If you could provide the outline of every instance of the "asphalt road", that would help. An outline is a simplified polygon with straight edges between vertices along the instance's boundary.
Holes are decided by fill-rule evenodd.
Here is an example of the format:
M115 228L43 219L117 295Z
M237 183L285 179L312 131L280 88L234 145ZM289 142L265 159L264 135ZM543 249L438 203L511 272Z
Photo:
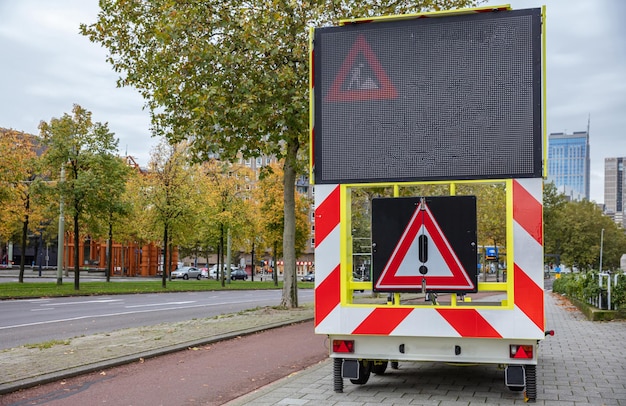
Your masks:
M228 313L234 313L244 310L262 306L274 306L280 303L282 290L250 290L245 291L183 292L160 294L146 294L33 299L0 301L0 350L30 343L39 343L52 340L62 340L79 336L112 331L125 328L153 325L164 322L173 322L201 318L206 318ZM313 290L299 290L299 302L303 304L313 302ZM193 283L194 281L182 281L179 283Z
M314 334L313 321L275 329L212 344L101 371L16 392L0 397L0 406L42 405L55 406L79 406L99 404L145 406L208 405L220 405L328 358L326 337Z

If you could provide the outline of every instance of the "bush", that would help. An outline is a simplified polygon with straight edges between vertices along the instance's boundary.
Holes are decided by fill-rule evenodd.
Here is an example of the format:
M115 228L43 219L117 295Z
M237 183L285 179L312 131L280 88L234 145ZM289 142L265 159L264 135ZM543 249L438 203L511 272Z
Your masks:
M588 272L583 274L582 283L582 297L579 298L587 302L590 300L596 299L600 293L600 289L598 279L598 272Z
M562 274L559 279L554 280L552 288L553 292L563 294L569 297L574 298L586 303L597 300L601 290L598 281L598 272L589 272L582 274ZM613 285L613 278L611 281L611 300L613 308L626 308L626 274L621 273L617 275L617 283Z
M552 288L554 292L567 295L569 297L582 298L582 285L579 280L580 274L575 274L571 273L569 274L561 274L561 278L554 280Z
M617 275L617 283L613 286L612 291L612 301L616 308L621 309L626 308L626 274L622 273Z

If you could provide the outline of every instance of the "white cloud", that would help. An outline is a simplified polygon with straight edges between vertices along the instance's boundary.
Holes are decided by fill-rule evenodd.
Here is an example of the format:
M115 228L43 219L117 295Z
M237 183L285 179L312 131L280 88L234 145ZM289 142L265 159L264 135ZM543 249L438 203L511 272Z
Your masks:
M141 164L147 164L150 148L158 142L150 137L148 112L141 110L144 102L133 88L118 89L115 84L117 76L105 60L106 51L78 33L79 23L94 23L99 8L97 0L26 0L14 1L0 0L0 47L3 62L0 66L0 89L3 96L0 111L0 126L36 133L39 122L70 112L73 104L77 103L93 113L95 120L109 123L109 127L120 139L120 151L136 156ZM586 130L589 115L591 119L591 156L592 162L591 199L603 202L604 157L626 156L626 79L626 26L622 23L626 14L626 2L622 0L511 0L507 2L489 0L486 4L497 5L508 3L515 9L540 7L546 4L547 50L547 132L574 131Z
M79 24L94 22L99 9L97 1L69 0L23 0L13 2L1 1L0 6L0 46L3 56L3 63L0 67L0 87L4 96L0 110L0 126L38 134L38 123L71 112L73 104L78 104L93 113L94 120L108 123L110 129L119 139L120 154L127 152L137 158L140 164L147 164L151 147L158 142L149 135L150 120L148 112L143 110L144 101L133 88L116 88L117 76L105 59L107 51L79 34Z

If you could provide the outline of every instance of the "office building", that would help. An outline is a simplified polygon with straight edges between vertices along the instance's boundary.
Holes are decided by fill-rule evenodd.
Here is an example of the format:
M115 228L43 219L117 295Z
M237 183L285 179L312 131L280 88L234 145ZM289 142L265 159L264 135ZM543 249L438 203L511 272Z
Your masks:
M548 180L554 183L558 191L566 195L572 200L589 200L590 194L590 161L589 130L574 132L572 134L562 133L550 133L548 139Z
M611 157L605 159L604 182L604 200L605 214L613 218L615 222L624 225L624 208L626 188L624 186L625 179L624 174L624 167L625 157Z

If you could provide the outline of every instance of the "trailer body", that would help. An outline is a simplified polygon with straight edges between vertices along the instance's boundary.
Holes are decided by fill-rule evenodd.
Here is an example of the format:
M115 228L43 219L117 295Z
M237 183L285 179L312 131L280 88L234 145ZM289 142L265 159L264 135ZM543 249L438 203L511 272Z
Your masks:
M536 399L537 344L545 337L543 270L543 179L545 175L542 47L543 9L513 11L506 6L430 14L343 21L342 25L311 30L311 178L315 188L315 332L329 336L330 355L334 360L334 390L342 391L344 378L363 385L371 372L382 374L390 363L425 361L506 365L505 383L511 390L526 390L526 399ZM505 213L505 241L479 241L477 213L484 202L479 197L464 194L464 190L487 183L505 191L500 205ZM367 278L355 278L355 211L371 214L370 253ZM480 245L503 245L507 257L500 262L506 270L506 280L481 280L478 269ZM375 195L365 207L355 207L354 200L365 193ZM438 191L433 196L422 191Z

